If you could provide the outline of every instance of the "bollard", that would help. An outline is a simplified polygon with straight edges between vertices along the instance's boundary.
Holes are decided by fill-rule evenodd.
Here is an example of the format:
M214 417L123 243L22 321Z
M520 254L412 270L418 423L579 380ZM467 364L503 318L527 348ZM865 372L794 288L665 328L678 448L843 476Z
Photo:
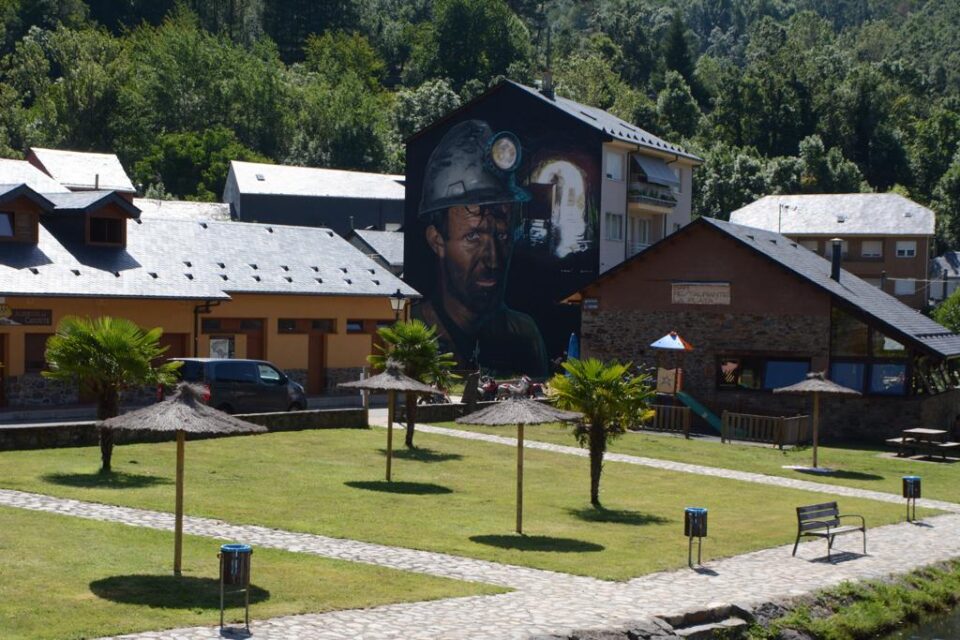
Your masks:
M902 481L903 496L907 501L907 521L912 522L916 520L916 500L921 497L921 478L918 476L903 476ZM911 503L912 505L912 518L911 515Z
M698 539L698 565L702 564L702 539L707 536L707 508L687 507L684 513L684 535L688 537L688 565L692 568L692 548L694 536Z
M224 603L225 585L235 585L240 587L236 592L243 591L245 596L245 627L249 632L249 600L250 570L252 551L252 547L245 544L226 544L221 546L218 555L220 562L220 628L223 629L224 623Z

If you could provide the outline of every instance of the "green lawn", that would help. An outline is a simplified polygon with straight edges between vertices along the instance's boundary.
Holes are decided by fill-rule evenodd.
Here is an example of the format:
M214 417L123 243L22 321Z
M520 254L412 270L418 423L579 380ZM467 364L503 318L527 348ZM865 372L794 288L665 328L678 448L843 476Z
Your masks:
M226 520L416 548L611 579L621 579L686 565L686 545L681 533L684 506L707 506L711 511L710 536L705 545L705 558L715 558L792 542L795 531L795 506L823 501L826 495L610 463L603 473L602 497L607 511L589 509L588 461L584 458L537 451L526 452L525 537L514 536L515 448L419 433L416 438L421 449L413 459L403 450L395 461L393 486L383 482L385 432L378 430L323 430L188 442L186 454L186 513ZM120 472L117 482L103 487L97 477L98 452L94 447L0 453L0 486L87 500L172 511L173 502L174 447L172 443L118 446L113 467ZM844 498L844 511L863 513L871 526L902 520L901 506Z
M219 616L218 552L221 541L189 536L184 539L184 576L175 579L171 573L173 544L171 533L11 508L0 508L0 633L5 640L77 639L174 627L218 624ZM338 609L374 606L389 603L499 592L498 588L257 547L252 558L251 616L255 618ZM242 622L242 594L228 598L230 620Z
M775 447L738 444L722 444L717 441L693 439L688 440L670 435L639 432L628 432L614 441L609 450L613 452L779 476L900 494L902 476L919 474L923 479L923 497L960 503L960 464L906 459L889 456L891 449L868 449L835 446L818 448L818 463L838 472L828 476L805 473L783 468L790 465L809 466L812 462L812 451L810 447L781 451ZM572 446L577 446L570 427L559 425L544 425L525 429L525 438ZM436 425L513 437L515 430L468 426L447 423Z

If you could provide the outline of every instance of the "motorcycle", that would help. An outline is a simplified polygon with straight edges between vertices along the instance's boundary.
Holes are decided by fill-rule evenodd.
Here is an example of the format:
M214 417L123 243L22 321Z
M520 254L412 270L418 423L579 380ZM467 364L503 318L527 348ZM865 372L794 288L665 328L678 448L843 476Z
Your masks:
M480 401L492 401L497 399L497 393L499 385L493 377L489 376L481 376L478 382L478 393Z

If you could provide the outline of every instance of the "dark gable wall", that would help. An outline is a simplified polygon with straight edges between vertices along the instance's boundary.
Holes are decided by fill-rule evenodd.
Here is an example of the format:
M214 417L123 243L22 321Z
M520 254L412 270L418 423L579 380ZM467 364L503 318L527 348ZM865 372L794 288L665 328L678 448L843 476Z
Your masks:
M404 202L397 200L379 200L355 198L326 198L299 196L244 194L241 202L242 221L286 225L320 227L327 227L344 237L351 231L350 217L353 216L353 228L373 227L382 231L386 223L402 223Z
M567 305L558 305L557 301L595 279L598 274L599 255L598 250L602 136L591 128L510 84L504 84L477 102L468 105L437 126L410 139L407 144L406 163L406 182L404 279L428 298L434 287L435 256L425 242L424 226L417 218L425 169L431 153L451 126L466 120L474 119L486 121L494 132L509 131L518 137L522 146L523 162L517 174L517 184L527 187L532 171L549 159L565 160L577 165L583 172L586 185L584 196L587 230L578 251L561 259L549 245L536 235L538 222L531 222L531 215L543 215L544 205L524 205L521 215L524 220L522 236L516 243L509 274L506 298L508 306L531 315L538 324L551 358L565 350L570 332L579 332L579 310Z

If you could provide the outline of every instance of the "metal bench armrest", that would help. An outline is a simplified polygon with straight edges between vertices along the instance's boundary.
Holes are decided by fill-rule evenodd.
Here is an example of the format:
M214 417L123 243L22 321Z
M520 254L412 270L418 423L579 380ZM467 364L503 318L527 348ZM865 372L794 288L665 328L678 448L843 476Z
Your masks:
M865 521L864 517L858 514L844 514L838 515L838 519L849 518L859 518L861 521L861 525L864 530L865 528Z

